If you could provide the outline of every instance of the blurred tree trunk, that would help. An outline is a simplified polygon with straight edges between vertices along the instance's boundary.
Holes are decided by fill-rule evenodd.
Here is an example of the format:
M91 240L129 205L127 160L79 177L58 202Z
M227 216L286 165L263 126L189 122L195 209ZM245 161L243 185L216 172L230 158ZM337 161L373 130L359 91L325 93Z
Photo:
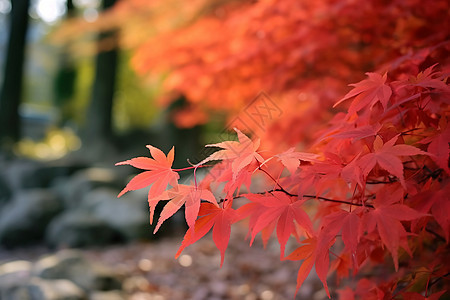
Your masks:
M70 43L62 48L59 60L59 68L57 72L53 83L54 95L54 103L60 112L59 125L62 126L69 120L73 118L73 114L71 111L70 102L73 97L75 89L76 69L72 55L70 53ZM66 5L67 10L66 15L66 19L69 19L75 16L75 8L72 0L67 0Z
M8 46L5 61L4 78L0 93L0 146L10 148L20 137L20 128L19 107L22 95L22 84L23 70L25 50L26 36L28 24L28 12L30 0L11 0L12 7L11 14Z
M99 34L98 41L98 53L96 59L96 67L94 83L90 103L87 114L85 137L85 142L90 143L100 143L104 140L109 141L112 136L112 110L115 87L118 58L118 50L117 45L118 35L117 31L107 31ZM107 10L115 4L116 0L103 0L103 11Z

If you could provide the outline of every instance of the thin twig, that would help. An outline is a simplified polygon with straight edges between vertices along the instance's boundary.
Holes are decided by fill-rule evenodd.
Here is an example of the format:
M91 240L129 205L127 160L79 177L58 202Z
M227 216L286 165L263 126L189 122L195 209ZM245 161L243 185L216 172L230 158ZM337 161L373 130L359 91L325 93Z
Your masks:
M275 181L275 178L269 173L265 170L260 167L262 166L259 166L258 169L265 173L268 176L279 186L280 190L284 192L285 193L290 196L294 196L295 195L291 194L282 187L276 179Z
M330 202L345 204L357 206L374 208L373 206L369 204L353 203L348 201L332 199L320 196L312 195L303 195L302 197L313 199L317 199ZM289 196L294 197L298 197L298 195L294 194L291 193L286 190L279 184L277 180L274 179L272 175L265 170L260 167L258 169L265 173L268 176L279 186L279 189L272 190L267 192L279 191L284 193Z
M428 228L425 228L425 232L426 231L431 234L433 235L439 240L443 242L446 242L446 239L442 236L433 230Z

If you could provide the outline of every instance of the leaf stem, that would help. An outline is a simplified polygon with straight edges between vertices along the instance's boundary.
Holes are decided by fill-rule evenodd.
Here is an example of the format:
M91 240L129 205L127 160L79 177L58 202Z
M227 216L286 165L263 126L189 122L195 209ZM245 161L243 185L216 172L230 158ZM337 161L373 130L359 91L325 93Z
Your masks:
M210 165L197 165L199 166L194 165L192 166L191 166L179 169L173 169L171 170L177 172L184 171L194 169L205 167L210 167Z
M276 185L278 185L280 189L279 190L283 192L289 196L298 196L293 194L292 194L285 190L273 176L265 170L260 167L262 166L259 166L258 169L265 173L265 174L273 180ZM274 189L273 191L275 191ZM268 192L270 192L269 190Z

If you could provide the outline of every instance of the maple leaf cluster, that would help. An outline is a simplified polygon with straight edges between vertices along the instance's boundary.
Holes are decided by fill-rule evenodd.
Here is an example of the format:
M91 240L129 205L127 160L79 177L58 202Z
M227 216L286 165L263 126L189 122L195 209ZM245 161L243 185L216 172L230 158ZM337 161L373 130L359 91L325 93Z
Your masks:
M160 215L155 231L184 205L186 221L189 227L176 257L188 246L203 238L212 228L212 237L221 254L221 265L223 264L232 224L247 219L251 245L259 233L265 246L274 233L280 245L280 260L302 261L296 282L298 290L314 266L329 296L327 277L335 271L337 280L341 280L377 264L386 268L385 255L391 256L393 264L392 277L386 284L363 278L354 291L347 289L338 292L343 297L384 299L401 295L406 299L419 296L414 290L423 289L427 295L431 289L442 295L439 283L432 287L429 283L448 282L448 243L450 239L450 193L449 146L450 88L448 84L449 65L441 66L434 64L414 76L402 77L393 70L383 74L367 73L368 78L352 85L353 89L335 104L350 102L346 113L337 114L334 121L321 132L308 151L300 152L293 148L281 153L271 153L262 149L259 139L252 140L235 127L238 141L226 141L206 146L221 148L196 165L178 170L172 169L174 149L166 156L159 150L148 145L154 159L141 157L122 162L117 165L128 164L146 170L132 179L120 194L151 185L148 197L152 223L154 208L159 201L167 201ZM198 168L214 161L218 161L202 181L187 185L178 183L179 171ZM256 177L265 177L267 189L252 188L252 181ZM299 246L286 256L286 245L289 240L295 240ZM424 287L419 278L419 272L426 272L428 284ZM247 199L245 205L235 199ZM369 291L360 286L373 286ZM430 260L430 250L435 256ZM395 78L388 78L391 71Z
M263 88L276 98L282 115L252 137L247 128L236 128L237 140L206 145L220 149L193 166L181 169L173 169L174 148L167 155L149 145L152 158L135 158L122 162L144 170L127 184L121 193L149 186L150 221L153 222L155 206L160 202L166 202L155 228L155 232L183 206L188 229L177 255L211 231L223 264L232 226L237 222L247 224L250 244L260 235L264 245L275 238L280 246L280 259L298 262L297 291L314 266L328 296L337 295L342 299L439 299L449 286L450 196L449 161L450 121L450 51L448 1L436 0L426 4L418 0L370 1L276 1L268 0L235 5L233 1L189 22L189 26L163 32L135 48L134 65L139 72L169 72L164 83L168 93L162 102L170 103L174 91L185 95L189 103L187 108L174 116L179 125L190 126L201 120L205 121L215 111L227 110L231 118ZM194 181L191 185L179 183L179 172L193 169ZM124 12L129 5L146 6L146 0L124 0L116 12ZM345 289L329 290L330 278L347 283ZM196 170L209 168L204 180L197 181Z

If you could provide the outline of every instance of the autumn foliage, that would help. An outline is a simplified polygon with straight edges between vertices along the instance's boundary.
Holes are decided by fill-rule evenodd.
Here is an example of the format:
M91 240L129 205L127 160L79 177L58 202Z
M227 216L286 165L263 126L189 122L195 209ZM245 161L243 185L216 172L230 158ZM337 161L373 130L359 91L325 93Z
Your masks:
M163 71L169 74L165 82L167 93L162 102L170 102L174 91L186 96L190 104L174 116L179 125L189 126L205 121L217 111L226 110L238 139L207 145L208 149L218 149L194 165L183 169L173 169L174 148L166 155L159 149L149 146L152 158L140 157L121 162L145 170L130 181L121 194L151 185L148 198L152 223L155 205L166 200L155 230L183 206L188 229L177 255L212 230L212 238L221 254L223 265L232 225L239 222L247 225L250 245L260 235L265 245L274 237L280 244L280 260L289 260L298 265L297 291L314 266L328 296L338 295L340 299L438 299L445 294L449 285L450 197L449 158L450 124L449 2L436 0L428 3L412 0L378 1L267 1L237 5L233 2L220 6L220 10L191 22L189 26L162 33L135 48L134 65L140 72ZM272 97L264 101L277 107L280 117L268 119L270 112L267 106L259 106L260 120L265 121L263 130L253 119L238 123L235 117L263 89ZM178 183L179 172L193 171L193 181L190 185ZM347 282L346 287L329 290L330 275L338 282ZM201 181L196 174L200 169L208 171ZM157 38L161 46L153 47Z

